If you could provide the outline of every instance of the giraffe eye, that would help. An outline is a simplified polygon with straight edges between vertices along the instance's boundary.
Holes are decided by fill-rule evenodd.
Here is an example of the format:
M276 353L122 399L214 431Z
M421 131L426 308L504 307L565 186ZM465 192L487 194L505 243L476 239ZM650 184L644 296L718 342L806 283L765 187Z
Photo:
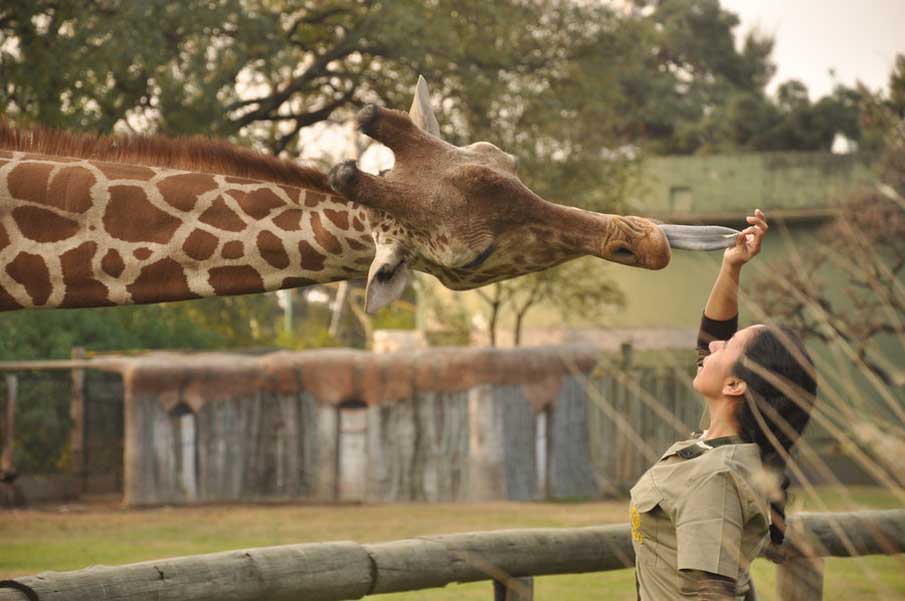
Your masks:
M483 251L473 260L467 264L461 267L464 269L472 269L482 264L493 253L494 249L493 243Z

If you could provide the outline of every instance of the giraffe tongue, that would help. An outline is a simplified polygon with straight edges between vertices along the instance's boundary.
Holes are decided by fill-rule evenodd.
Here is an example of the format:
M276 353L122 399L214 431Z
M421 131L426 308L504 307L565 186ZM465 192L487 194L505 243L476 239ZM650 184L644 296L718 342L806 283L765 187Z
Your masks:
M734 245L738 230L721 226L698 226L688 225L658 224L659 228L664 232L672 249L697 250L709 251L727 248Z

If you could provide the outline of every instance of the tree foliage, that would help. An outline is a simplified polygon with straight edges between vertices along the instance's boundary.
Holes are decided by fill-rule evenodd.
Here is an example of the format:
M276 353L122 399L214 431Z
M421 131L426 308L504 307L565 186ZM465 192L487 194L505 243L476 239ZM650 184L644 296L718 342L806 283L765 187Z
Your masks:
M0 360L16 360L52 358L57 359L69 358L71 349L78 346L97 351L170 348L185 349L208 348L227 344L230 340L218 332L201 327L182 310L188 303L135 307L118 307L91 309L40 311L23 311L0 314Z
M429 78L447 116L443 135L454 142L487 138L531 161L536 155L566 163L577 157L595 161L599 146L638 142L659 153L683 153L730 148L771 149L826 149L836 129L857 140L857 91L842 87L812 104L798 82L783 84L776 99L767 98L764 88L774 72L771 38L751 31L737 48L738 16L722 8L717 0L635 0L628 15L600 4L559 0L483 2L476 0L209 0L199 3L133 2L122 0L32 0L9 2L0 7L1 64L4 74L0 104L16 121L100 132L132 129L182 135L196 133L224 136L279 152L297 154L298 133L305 127L328 119L347 120L366 101L405 107L418 72Z
M530 310L544 304L555 306L564 322L568 322L578 317L585 321L594 321L599 318L608 317L611 309L621 306L624 302L623 294L612 280L602 275L596 260L587 258L569 262L547 270L532 273L517 279L495 283L477 291L487 313L487 327L490 345L497 346L501 317L505 314L511 314L512 340L514 346L521 346L525 319Z

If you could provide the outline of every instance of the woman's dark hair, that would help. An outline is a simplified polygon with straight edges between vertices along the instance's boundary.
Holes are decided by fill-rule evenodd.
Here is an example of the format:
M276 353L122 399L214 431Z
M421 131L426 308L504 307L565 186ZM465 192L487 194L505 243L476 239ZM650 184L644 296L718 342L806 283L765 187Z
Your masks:
M736 415L742 439L758 444L764 467L775 474L781 482L778 493L770 502L772 524L770 528L771 540L778 545L783 541L785 533L785 504L790 481L786 469L792 448L797 442L809 421L816 395L817 384L814 363L800 338L789 330L772 326L765 326L758 329L746 346L740 359L733 367L733 374L745 382L747 387L743 402L739 402Z

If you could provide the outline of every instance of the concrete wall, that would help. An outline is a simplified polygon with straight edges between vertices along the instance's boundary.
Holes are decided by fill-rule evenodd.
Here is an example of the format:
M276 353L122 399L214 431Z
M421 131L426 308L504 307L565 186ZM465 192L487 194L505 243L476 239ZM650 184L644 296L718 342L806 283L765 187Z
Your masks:
M642 173L642 194L631 200L632 207L641 214L656 214L733 213L759 207L763 209L813 209L835 205L848 192L871 182L870 156L857 154L844 155L804 152L783 152L779 153L755 153L728 155L651 157L645 160Z

